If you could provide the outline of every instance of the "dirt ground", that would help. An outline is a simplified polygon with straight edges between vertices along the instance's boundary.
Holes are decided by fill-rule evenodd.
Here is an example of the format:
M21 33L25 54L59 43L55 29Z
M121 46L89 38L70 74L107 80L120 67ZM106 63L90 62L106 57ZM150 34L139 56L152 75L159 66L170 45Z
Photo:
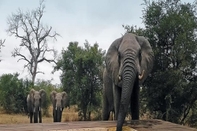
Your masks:
M0 124L0 131L115 131L116 122L114 121L74 121L72 122L52 123L43 123L23 124ZM128 123L124 125L123 131L197 131L197 129L191 128L184 126L179 125L172 123L160 120L155 119L153 120L145 120L126 122Z

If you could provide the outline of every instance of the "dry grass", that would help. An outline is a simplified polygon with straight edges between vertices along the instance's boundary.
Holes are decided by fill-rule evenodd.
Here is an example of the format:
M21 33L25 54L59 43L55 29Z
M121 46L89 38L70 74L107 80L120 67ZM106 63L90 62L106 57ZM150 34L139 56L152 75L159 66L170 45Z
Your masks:
M23 114L6 114L0 107L0 124L10 124L25 123L29 123L29 119L27 115ZM77 108L76 106L71 106L69 110L69 108L65 108L62 114L62 122L74 121L78 121L79 119L78 115ZM43 116L43 123L51 123L53 122L52 113L52 106L50 106L49 109L49 115L50 117ZM140 118L141 119L149 119L151 118L147 116L149 115L146 115ZM109 120L114 120L113 115L114 114L110 113L110 117ZM129 115L127 115L126 120L131 120L131 116ZM92 114L91 116L93 121L96 116L94 115L96 114Z
M72 108L71 106L69 110L69 108L65 108L62 114L62 120L63 122L74 121L78 121L79 119L77 110L75 106L72 106Z
M14 124L25 123L29 123L29 119L27 115L23 114L5 114L3 110L0 110L0 124ZM65 108L62 114L62 120L63 122L70 121L77 121L78 119L78 113L76 111L76 106L75 108L74 106L69 109L70 108ZM52 113L52 107L51 105L49 109L50 117L47 117L43 116L43 123L51 123L53 122Z

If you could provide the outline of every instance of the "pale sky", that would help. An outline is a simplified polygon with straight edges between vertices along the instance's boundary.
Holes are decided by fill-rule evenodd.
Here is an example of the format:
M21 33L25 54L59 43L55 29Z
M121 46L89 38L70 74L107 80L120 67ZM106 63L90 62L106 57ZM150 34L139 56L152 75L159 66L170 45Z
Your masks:
M42 20L43 24L50 26L54 29L51 31L55 31L61 35L61 37L58 37L56 42L52 41L48 41L48 45L55 48L60 55L62 48L66 49L70 41L78 41L81 47L87 39L92 46L96 41L103 50L107 50L111 43L125 32L122 25L137 25L137 27L144 27L141 17L142 17L142 11L144 6L140 4L142 4L144 0L45 0L45 13ZM30 78L27 69L23 70L24 62L22 61L17 62L18 58L11 57L11 53L15 47L19 47L20 40L15 38L14 36L10 36L6 33L6 29L8 29L7 20L8 16L16 12L19 8L24 11L35 9L39 6L39 0L0 0L0 39L6 39L5 45L0 53L2 61L0 63L0 75L10 73L12 74L17 72L20 73L19 78ZM60 80L59 77L61 72L55 72L54 74L50 74L53 69L53 65L46 62L39 64L39 69L43 71L46 74L38 74L36 78L46 80L51 80L51 84L60 84ZM182 0L185 2L193 2L193 0Z

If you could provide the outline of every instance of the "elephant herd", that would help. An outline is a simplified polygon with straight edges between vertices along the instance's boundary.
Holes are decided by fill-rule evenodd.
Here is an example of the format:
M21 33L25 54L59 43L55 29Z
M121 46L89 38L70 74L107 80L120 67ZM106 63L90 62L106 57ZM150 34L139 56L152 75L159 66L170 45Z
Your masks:
M103 120L108 120L111 111L114 112L114 118L117 122L116 131L121 131L125 118L128 108L130 108L131 115L133 120L139 120L139 93L140 87L139 85L143 83L146 79L150 73L153 67L154 59L154 54L151 45L145 37L136 35L131 33L125 33L122 37L115 40L111 45L108 50L106 54L105 61L106 66L105 66L103 74L103 95L102 116ZM43 90L37 91L31 90L27 100L29 105L30 113L30 122L32 122L32 117L34 114L34 122L37 122L37 118L39 115L39 122L41 122L40 102L42 102L42 98L45 94ZM52 92L51 96L53 104L53 116L54 122L61 121L61 114L63 110L64 104L66 103L64 100L67 96L65 92L61 93Z
M30 123L42 123L41 105L43 104L46 98L46 92L42 89L38 91L31 89L27 97L27 103L28 111L30 119ZM64 92L57 93L56 91L52 91L50 94L50 98L52 102L53 108L53 121L56 122L61 122L62 112L64 108L68 106L68 97L67 93L63 91Z

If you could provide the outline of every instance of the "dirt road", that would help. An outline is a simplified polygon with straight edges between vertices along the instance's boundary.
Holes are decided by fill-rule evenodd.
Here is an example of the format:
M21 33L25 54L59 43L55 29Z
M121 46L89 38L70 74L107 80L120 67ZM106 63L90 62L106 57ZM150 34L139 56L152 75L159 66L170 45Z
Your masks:
M57 123L47 123L19 124L0 124L0 131L96 131L107 131L107 129L115 129L116 123L115 121L74 121L76 122ZM197 129L187 127L160 120L141 120L139 121L133 121L129 123L125 124L125 126L130 127L138 131L197 131Z

